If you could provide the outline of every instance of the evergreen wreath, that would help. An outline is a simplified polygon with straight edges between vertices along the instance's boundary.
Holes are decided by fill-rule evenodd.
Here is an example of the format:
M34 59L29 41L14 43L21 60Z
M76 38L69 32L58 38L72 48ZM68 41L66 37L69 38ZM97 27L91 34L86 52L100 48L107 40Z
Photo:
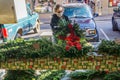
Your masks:
M82 47L80 43L80 39L83 35L83 29L82 31L77 23L73 23L73 24L63 19L61 19L60 21L59 19L57 30L56 29L54 35L57 39L55 40L61 40L65 41L66 45L66 50L68 51L73 47L75 47L77 50L81 50L82 48Z

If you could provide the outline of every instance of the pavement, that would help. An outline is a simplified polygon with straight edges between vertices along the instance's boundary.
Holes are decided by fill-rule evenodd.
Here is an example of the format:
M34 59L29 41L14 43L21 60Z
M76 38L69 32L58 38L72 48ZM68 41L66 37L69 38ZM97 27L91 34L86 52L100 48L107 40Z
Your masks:
M40 17L41 24L49 24L52 16L52 13L44 13L43 15L43 13L39 15Z

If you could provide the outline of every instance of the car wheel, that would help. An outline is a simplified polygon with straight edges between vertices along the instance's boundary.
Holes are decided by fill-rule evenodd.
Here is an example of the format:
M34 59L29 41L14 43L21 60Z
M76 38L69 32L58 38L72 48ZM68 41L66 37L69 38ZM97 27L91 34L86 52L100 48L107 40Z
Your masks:
M98 39L97 37L96 42L99 42L99 38Z
M22 38L22 29L19 29L14 39L21 38Z
M118 31L118 24L114 22L113 25L112 29L114 30L112 31Z
M114 20L114 18L112 18L112 27L113 31L118 31L118 25Z
M40 31L40 22L38 20L35 25L35 28L33 29L35 33L39 33Z
M22 35L19 33L17 33L15 37L15 39L22 38Z

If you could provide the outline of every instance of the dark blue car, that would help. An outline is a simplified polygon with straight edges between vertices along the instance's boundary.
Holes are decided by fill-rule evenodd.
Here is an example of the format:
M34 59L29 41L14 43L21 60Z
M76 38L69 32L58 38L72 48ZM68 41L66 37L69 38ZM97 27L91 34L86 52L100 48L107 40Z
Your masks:
M69 3L71 4L66 4L62 5L64 6L64 15L68 16L71 21L74 22L78 23L80 25L80 29L81 29L85 30L86 34L86 39L91 42L98 42L99 40L99 35L95 21L93 16L91 8L86 4L84 3Z

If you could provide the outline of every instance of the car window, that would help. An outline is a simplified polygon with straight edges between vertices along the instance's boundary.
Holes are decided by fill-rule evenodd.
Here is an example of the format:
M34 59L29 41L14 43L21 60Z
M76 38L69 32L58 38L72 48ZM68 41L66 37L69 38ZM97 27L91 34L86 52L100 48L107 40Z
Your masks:
M85 6L82 6L78 7L65 7L64 14L65 15L69 17L88 17L92 18L92 14L89 7Z

